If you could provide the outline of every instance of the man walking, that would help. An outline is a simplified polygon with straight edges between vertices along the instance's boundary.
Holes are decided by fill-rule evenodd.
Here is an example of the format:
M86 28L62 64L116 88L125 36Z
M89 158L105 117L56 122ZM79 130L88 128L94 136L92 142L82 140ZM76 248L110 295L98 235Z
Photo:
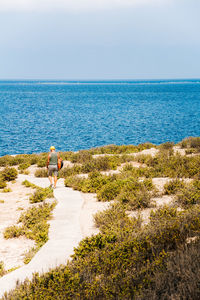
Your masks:
M49 179L50 183L50 187L55 188L56 188L57 179L58 173L58 165L59 153L56 153L55 148L54 146L51 146L50 149L51 152L48 155L47 166ZM53 187L52 175L54 178L54 185Z

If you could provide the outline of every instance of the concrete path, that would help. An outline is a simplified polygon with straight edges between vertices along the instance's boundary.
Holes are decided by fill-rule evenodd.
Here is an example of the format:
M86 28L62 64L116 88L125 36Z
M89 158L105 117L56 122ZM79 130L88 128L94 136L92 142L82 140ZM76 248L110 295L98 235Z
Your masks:
M4 293L14 289L17 281L22 282L27 278L31 280L33 273L37 272L41 274L61 264L65 264L67 260L73 252L74 247L76 247L82 238L79 219L82 205L83 205L83 199L80 192L65 187L62 178L58 183L57 187L54 191L54 196L58 203L53 212L53 217L50 221L49 238L48 242L39 250L30 263L0 278L0 297L4 295ZM21 182L26 179L35 184L42 187L50 186L47 178L37 178L26 175L19 175L18 180Z

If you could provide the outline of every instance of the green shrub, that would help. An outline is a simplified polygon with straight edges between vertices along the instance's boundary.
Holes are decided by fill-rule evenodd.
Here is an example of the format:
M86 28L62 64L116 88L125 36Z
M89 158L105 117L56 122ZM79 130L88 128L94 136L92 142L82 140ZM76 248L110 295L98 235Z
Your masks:
M28 264L32 259L38 251L40 248L41 247L34 247L32 248L24 254L24 258L23 260L24 264Z
M18 166L18 169L22 171L28 168L28 166L29 168L31 164L27 162L23 163Z
M66 187L72 187L73 189L81 191L83 185L85 181L85 179L80 177L74 176L70 176L66 178L64 182L64 183Z
M3 261L0 261L0 277L6 274L6 271L5 270Z
M4 155L6 156L0 157L0 165L1 167L5 167L9 165L10 161L12 160L12 156L8 155Z
M83 171L82 170L80 165L75 165L72 167L66 167L62 168L59 172L59 177L65 178L73 175L79 174Z
M5 181L1 179L0 180L0 189L2 189L6 187L7 185Z
M166 142L162 144L158 147L161 149L169 150L173 148L174 144L173 142Z
M53 191L52 189L48 187L49 188L37 188L33 195L31 195L29 199L30 201L30 203L36 203L44 201L47 198L53 198Z
M2 191L3 193L7 193L12 192L12 189L11 188L7 188L5 187Z
M51 212L54 208L56 204L55 202L50 205L51 204L43 204L36 207L29 208L25 213L22 213L17 223L21 223L21 227L14 225L6 228L4 232L4 238L8 239L9 238L18 237L24 234L27 238L35 240L37 245L37 249L39 249L48 239L48 234L49 224L47 224L47 220L49 220L51 216Z
M123 154L139 152L146 149L149 149L156 146L150 143L144 143L137 146L133 145L108 145L100 147L90 149L90 153L93 154Z
M109 201L115 199L115 197L119 194L121 189L120 182L116 181L114 181L112 182L107 183L98 191L97 195L97 199L100 201Z
M135 191L134 193L130 191L125 191L120 193L117 199L121 202L121 203L126 204L127 209L131 210L135 210L135 209L151 207L151 194L145 189L141 189L143 190Z
M27 180L24 180L22 183L22 185L25 185L26 187L30 187L35 189L36 188L38 187L34 184L33 184Z
M185 185L184 181L177 178L175 179L169 181L171 182L169 182L164 185L164 193L168 195L175 194L179 191L185 187Z
M92 161L92 156L89 152L88 150L82 150L76 153L73 153L70 158L71 162L74 163L81 163L81 164L89 162L91 159Z
M135 209L144 208L152 206L151 203L152 192L150 192L154 190L154 187L151 179L147 179L141 182L138 181L131 177L123 181L124 182L123 187L117 198L118 201L123 204L126 205L126 209L134 210Z
M1 171L1 175L3 180L6 181L12 181L16 179L18 174L17 170L14 168L5 167L3 171Z
M37 162L37 166L43 168L41 167L45 167L47 164L48 154L41 154L39 157L38 161Z
M47 198L52 198L54 197L52 188L48 187L47 188L43 188L39 187L34 184L33 184L27 180L23 181L22 184L26 186L31 188L36 189L34 193L34 194L31 195L29 199L30 201L30 203L35 203L44 201Z
M113 215L111 210L104 225L105 232L83 240L75 251L72 261L65 267L60 267L45 274L40 277L36 275L32 282L27 282L22 285L18 285L17 289L8 295L6 299L16 299L26 297L30 299L34 297L39 298L41 294L44 298L71 299L134 299L148 289L155 281L154 273L161 274L165 271L169 254L179 249L181 245L185 244L188 237L200 234L200 207L181 212L166 207L157 211L151 218L150 223L142 227L136 221L131 224L131 220L125 217L124 213L117 210ZM164 285L167 286L167 280Z
M15 225L9 227L7 227L4 232L4 238L6 239L18 237L25 234L25 232L23 228Z
M192 205L196 204L200 204L200 180L197 180L187 185L183 188L177 193L176 200L182 207L186 207L186 208L191 206Z
M186 138L182 141L180 143L181 147L184 148L196 148L199 152L200 150L200 137L190 137Z
M149 300L164 299L168 300L173 299L200 299L200 288L199 284L200 280L199 264L200 260L200 241L198 238L194 243L185 245L185 246L177 250L176 252L169 255L163 268L163 270L155 270L151 274L151 281L149 284L136 299L139 300Z
M48 177L48 173L47 169L38 169L36 170L34 175L36 176L34 177Z

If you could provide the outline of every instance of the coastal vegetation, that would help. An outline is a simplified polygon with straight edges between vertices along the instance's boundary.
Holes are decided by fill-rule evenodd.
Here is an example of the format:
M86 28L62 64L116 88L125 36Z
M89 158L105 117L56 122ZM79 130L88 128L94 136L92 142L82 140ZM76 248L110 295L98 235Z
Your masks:
M26 212L22 213L18 221L18 225L15 225L7 227L4 232L4 238L7 239L21 236L25 236L29 239L35 240L37 246L33 249L31 249L31 256L29 251L25 257L24 262L27 263L31 260L32 256L48 241L48 236L49 224L46 222L50 219L52 210L55 208L56 202L51 203L53 204L43 203L38 206L34 206L28 209Z
M198 299L200 295L199 283L200 279L200 157L200 138L188 138L176 145L169 142L156 146L148 143L137 146L119 146L111 145L77 152L79 153L65 152L60 153L63 159L72 163L62 169L59 176L64 178L65 186L71 187L84 193L95 193L98 201L109 202L108 208L97 213L94 217L94 222L100 233L83 239L75 249L71 260L65 264L42 275L35 274L32 281L26 281L4 297L3 299L124 299L144 300L149 299ZM14 226L5 232L5 237L10 237L21 233L35 240L38 246L47 240L48 225L42 220L50 218L50 212L54 204L48 205L44 203L34 207L22 214L19 220L21 226ZM44 200L43 195L49 195L47 189L41 190L27 181L23 184L35 189L34 203ZM44 154L34 155L34 163L43 168ZM151 148L157 149L154 155L139 152ZM155 184L158 179L163 181L162 188ZM4 162L4 167L11 166L2 159L0 164ZM31 160L31 156L24 155L23 159ZM165 198L170 199L169 203L164 203ZM143 212L147 217L144 223Z

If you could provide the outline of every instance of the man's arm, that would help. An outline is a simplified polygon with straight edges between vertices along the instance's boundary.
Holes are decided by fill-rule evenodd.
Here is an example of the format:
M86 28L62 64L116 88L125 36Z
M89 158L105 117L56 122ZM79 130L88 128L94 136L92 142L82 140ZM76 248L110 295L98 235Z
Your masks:
M50 158L50 154L48 154L47 167L48 169Z

